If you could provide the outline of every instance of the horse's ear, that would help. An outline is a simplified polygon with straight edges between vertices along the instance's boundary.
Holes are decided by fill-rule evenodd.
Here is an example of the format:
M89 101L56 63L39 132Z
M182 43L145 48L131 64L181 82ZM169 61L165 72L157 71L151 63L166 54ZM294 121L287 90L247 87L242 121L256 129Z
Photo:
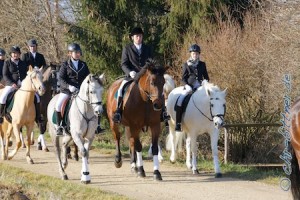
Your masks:
M227 88L221 92L223 93L221 94L224 94L225 97L227 94Z
M43 72L44 66L43 65L40 69L39 67L39 70L42 74Z
M206 93L209 97L211 95L211 91L207 88L205 88Z
M29 65L28 71L31 71L29 72L33 71L33 69L31 65Z
M167 72L170 67L171 66L165 66L164 71L165 69L165 74L166 72L166 70Z
M99 77L100 80L104 85L106 81L105 77L105 73L102 73Z

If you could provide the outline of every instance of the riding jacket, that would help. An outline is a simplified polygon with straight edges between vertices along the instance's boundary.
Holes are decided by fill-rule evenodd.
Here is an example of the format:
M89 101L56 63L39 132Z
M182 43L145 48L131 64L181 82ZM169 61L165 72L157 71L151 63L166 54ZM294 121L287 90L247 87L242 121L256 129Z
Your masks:
M147 45L146 44L142 44L140 54L139 52L135 45L132 43L133 44L129 44L123 48L121 61L121 65L122 69L128 78L131 71L139 72L145 64L147 59L152 57L153 56L151 48Z
M196 68L195 68L191 65L186 64L188 63L184 63L183 65L182 82L191 86L192 86L195 80L199 80L200 85L205 78L208 82L209 81L209 77L207 71L205 62L199 61L199 62Z
M4 63L2 72L4 81L6 86L11 86L14 84L16 84L17 85L19 80L21 81L26 77L28 69L28 67L25 62L19 59L18 65L10 59L7 59Z
M77 88L78 89L80 89L80 87L85 78L90 74L90 72L86 63L80 60L79 59L78 65L78 69L76 70L71 60L72 59L69 59L63 63L60 68L59 75L58 77L60 82L60 91L66 94L71 95L71 93L69 89L69 85L71 85Z
M31 65L32 67L36 67L41 68L42 66L46 67L46 63L45 59L43 55L37 52L36 53L35 58L34 58L32 53L30 52L28 52L26 53L21 56L21 60L26 61L24 62L28 65L27 66Z

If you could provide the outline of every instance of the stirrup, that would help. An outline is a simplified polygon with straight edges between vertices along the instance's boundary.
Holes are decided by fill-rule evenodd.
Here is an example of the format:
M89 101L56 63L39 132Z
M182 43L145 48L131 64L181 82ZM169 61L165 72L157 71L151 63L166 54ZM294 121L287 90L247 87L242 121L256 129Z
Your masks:
M116 112L113 117L113 121L116 123L120 123L121 121L121 114L118 112Z
M59 126L56 131L56 135L59 136L63 136L63 132L64 128L63 126Z
M175 131L180 131L181 132L182 131L181 124L182 123L177 123L175 129Z

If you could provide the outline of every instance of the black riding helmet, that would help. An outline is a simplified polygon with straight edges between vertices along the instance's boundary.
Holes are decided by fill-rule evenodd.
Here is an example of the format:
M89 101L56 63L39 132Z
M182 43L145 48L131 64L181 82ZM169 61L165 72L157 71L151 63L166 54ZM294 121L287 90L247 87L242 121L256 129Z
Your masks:
M37 41L35 39L31 39L27 42L28 46L37 46Z
M140 34L144 34L143 30L139 27L134 27L129 35L131 37L134 35Z
M190 52L196 52L200 53L201 49L199 48L201 47L196 44L194 44L190 46L189 51Z
M0 56L5 56L6 53L4 49L0 48Z
M21 51L19 47L17 46L12 46L10 49L10 54L13 53L17 53L21 54Z
M81 52L81 48L80 48L79 44L75 43L70 43L72 44L69 44L67 49L68 49L69 52L74 52L78 51Z

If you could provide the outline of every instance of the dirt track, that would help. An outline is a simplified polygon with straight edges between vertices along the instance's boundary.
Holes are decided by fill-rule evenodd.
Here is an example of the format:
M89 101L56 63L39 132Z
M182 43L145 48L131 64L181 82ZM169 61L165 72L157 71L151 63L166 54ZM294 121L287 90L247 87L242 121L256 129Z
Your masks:
M104 190L121 194L133 199L144 199L142 200L153 199L207 199L211 200L218 199L241 199L245 200L249 199L258 200L283 200L292 199L290 192L285 192L281 190L279 186L272 186L256 182L245 181L231 178L227 178L215 179L213 174L200 173L199 177L192 175L190 171L165 164L161 164L161 173L163 177L163 182L157 182L152 180L152 162L148 161L144 162L146 174L147 178L143 179L135 177L130 171L129 159L124 158L122 168L116 169L113 163L113 156L109 155L99 155L96 151L91 151L90 164L90 171L92 179L90 186L98 187ZM27 164L25 158L25 150L21 149L13 160L4 162L30 171L46 175L53 176L59 178L57 163L54 154L53 149L50 145L50 152L37 151L34 147L30 152L35 164L31 165ZM80 183L80 178L81 162L71 160L67 169L67 173L69 177L70 181Z

